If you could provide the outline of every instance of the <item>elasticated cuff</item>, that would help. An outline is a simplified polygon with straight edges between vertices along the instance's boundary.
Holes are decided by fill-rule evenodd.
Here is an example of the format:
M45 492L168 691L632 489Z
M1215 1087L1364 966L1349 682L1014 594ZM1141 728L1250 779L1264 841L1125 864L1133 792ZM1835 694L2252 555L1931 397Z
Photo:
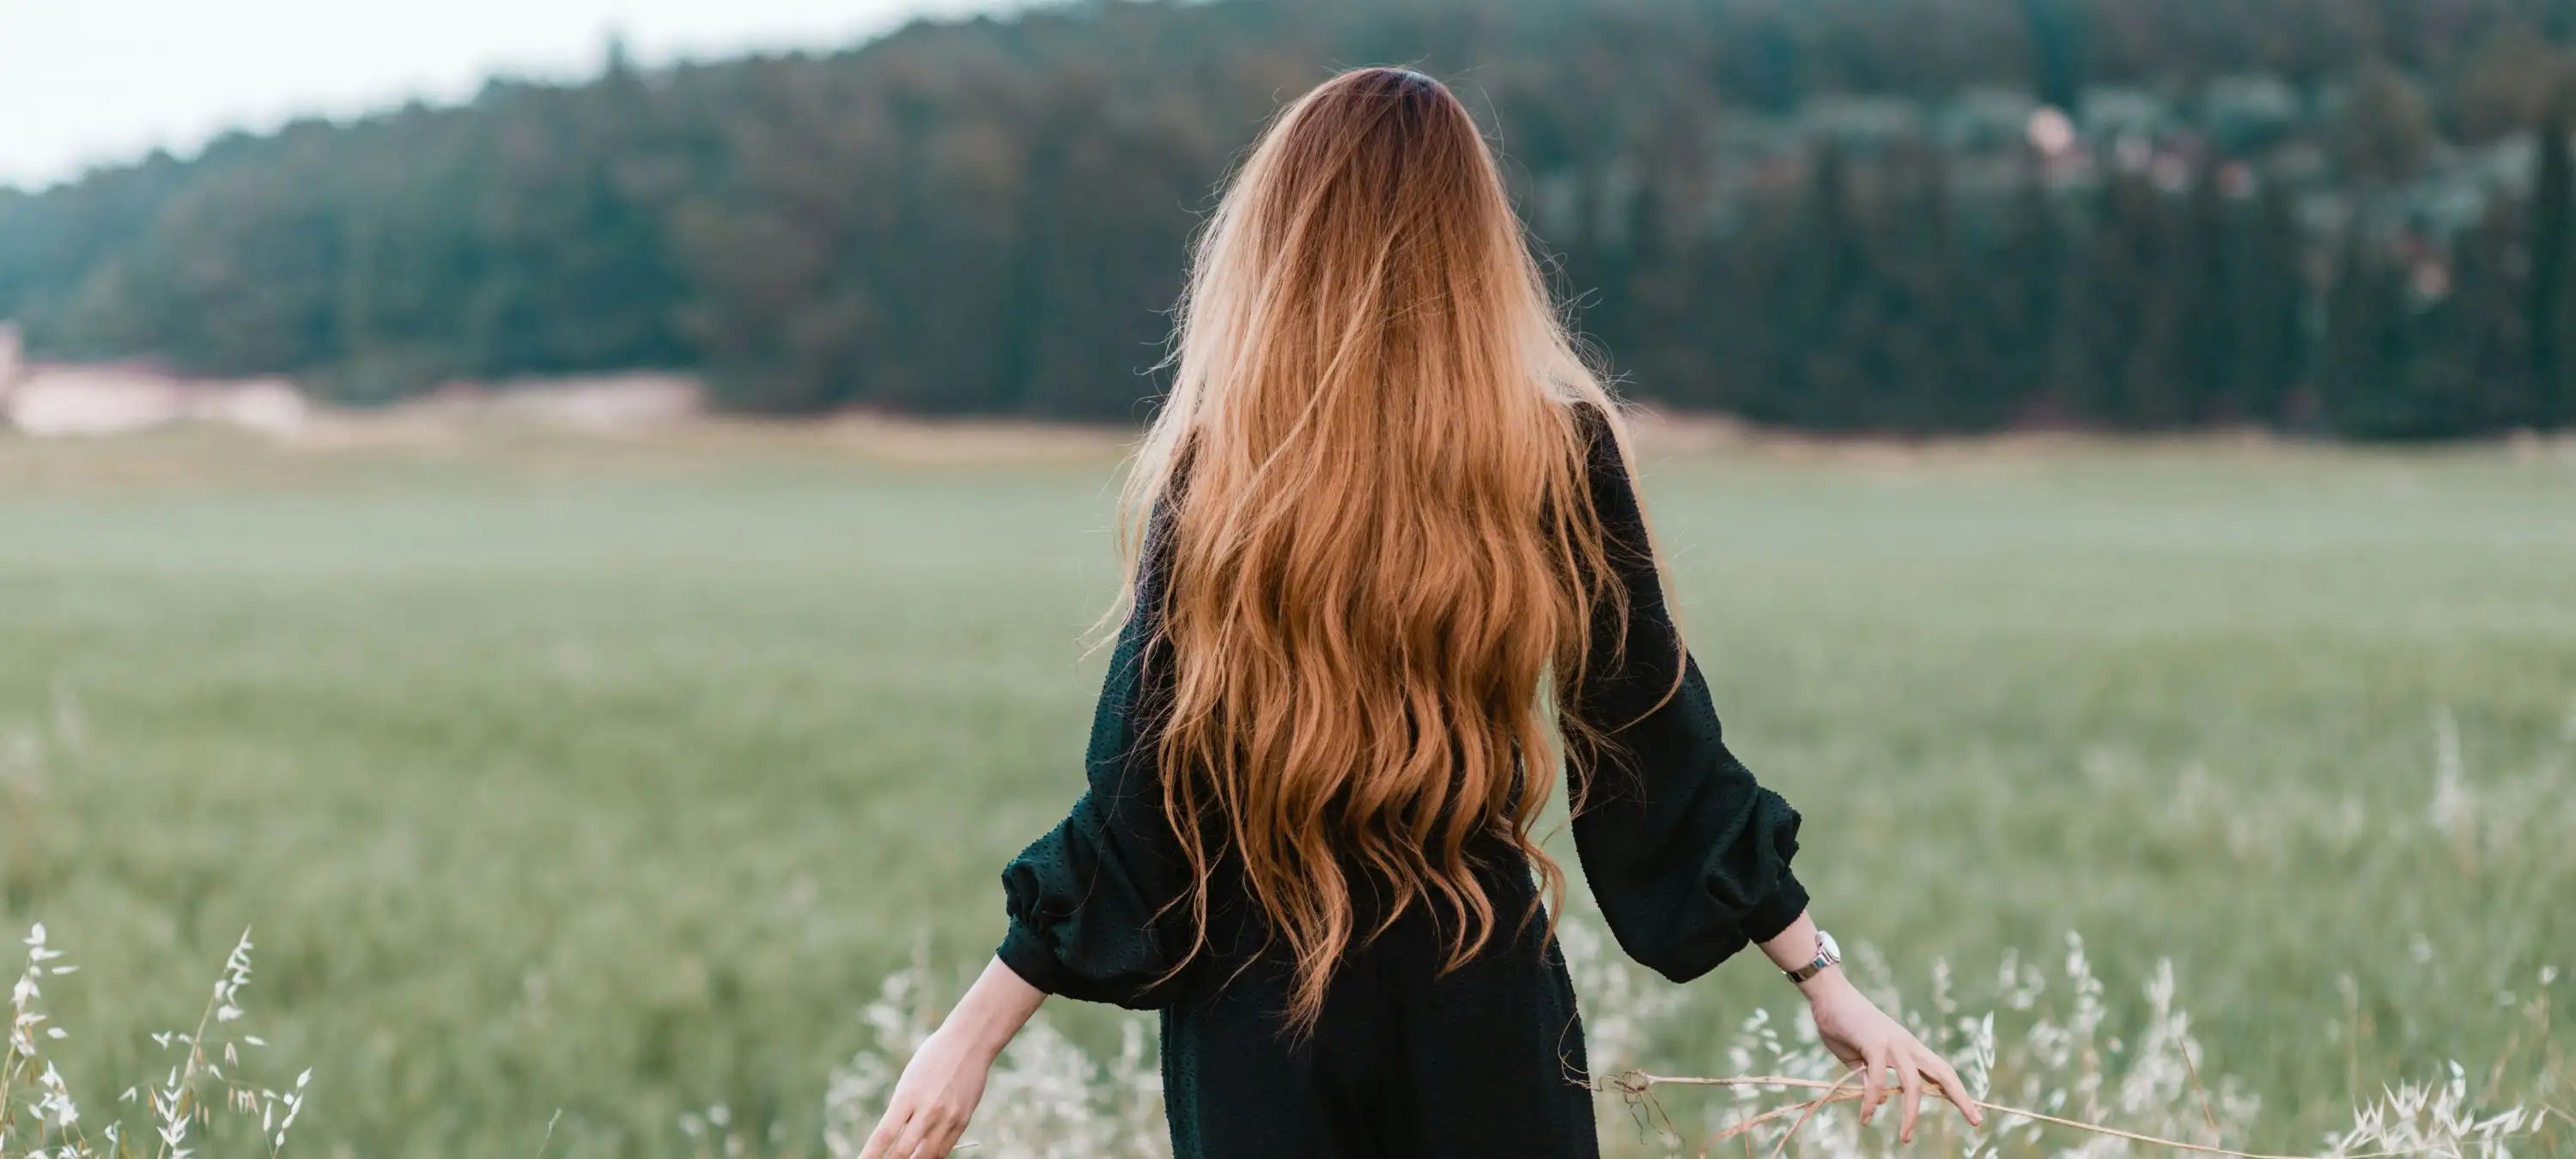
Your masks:
M1778 886L1768 898L1747 913L1740 926L1748 939L1757 944L1768 942L1783 932L1807 910L1810 899L1806 890L1794 875L1784 868Z
M996 951L996 957L1033 988L1050 995L1060 993L1065 987L1065 971L1043 939L1021 924L1014 921Z

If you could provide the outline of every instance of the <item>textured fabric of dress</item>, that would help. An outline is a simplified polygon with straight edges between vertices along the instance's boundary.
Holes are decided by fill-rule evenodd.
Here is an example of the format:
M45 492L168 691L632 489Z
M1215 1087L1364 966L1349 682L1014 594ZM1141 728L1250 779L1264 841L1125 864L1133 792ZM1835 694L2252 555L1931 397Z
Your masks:
M1312 1034L1291 1037L1282 1026L1293 971L1268 939L1236 872L1220 859L1211 888L1208 947L1175 976L1165 976L1191 945L1188 908L1169 905L1185 891L1189 874L1163 812L1152 744L1159 708L1168 703L1169 646L1157 629L1169 559L1167 527L1157 519L1148 530L1133 614L1116 644L1087 749L1088 787L1064 821L1013 860L1003 874L1010 922L999 959L1046 993L1161 1012L1165 1090L1175 1153L1181 1159L1319 1159L1597 1155L1576 1001L1560 955L1537 922L1505 926L1472 962L1444 974L1441 931L1420 905L1340 964ZM1673 626L1629 474L1603 417L1587 408L1589 484L1630 609L1596 621L1592 670L1564 707L1600 731L1594 742L1576 742L1568 768L1590 769L1571 827L1584 877L1621 948L1676 983L1699 976L1751 943L1773 937L1806 909L1807 895L1789 869L1800 818L1727 750L1706 686ZM1537 892L1532 873L1498 840L1486 849L1486 888L1499 914L1520 915ZM1372 902L1363 889L1354 901L1364 920Z

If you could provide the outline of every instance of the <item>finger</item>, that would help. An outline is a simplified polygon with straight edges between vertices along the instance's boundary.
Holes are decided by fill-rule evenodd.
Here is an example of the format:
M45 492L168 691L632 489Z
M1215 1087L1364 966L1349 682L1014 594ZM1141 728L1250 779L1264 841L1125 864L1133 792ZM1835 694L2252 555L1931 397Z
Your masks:
M929 1155L945 1157L951 1154L956 1148L969 1122L967 1117L961 1116L956 1118L934 1136Z
M1951 1064L1945 1059L1926 1050L1926 1055L1932 1076L1950 1102L1958 1109L1972 1126L1982 1126L1983 1111L1968 1094L1964 1084Z
M889 1149L906 1125L910 1116L908 1107L898 1104L889 1108L867 1140L860 1154L860 1159L887 1159L890 1153Z
M1923 1076L1918 1062L1909 1056L1898 1060L1897 1070L1899 1082L1903 1092L1899 1141L1906 1144L1912 1141L1919 1117L1923 1088Z
M931 1113L925 1112L912 1117L905 1131L888 1153L888 1159L926 1159L939 1153L926 1149L925 1143L933 1128L935 1121Z
M1860 1122L1865 1126L1871 1123L1875 1109L1883 1099L1884 1055L1873 1052L1865 1052L1863 1062L1863 1095Z

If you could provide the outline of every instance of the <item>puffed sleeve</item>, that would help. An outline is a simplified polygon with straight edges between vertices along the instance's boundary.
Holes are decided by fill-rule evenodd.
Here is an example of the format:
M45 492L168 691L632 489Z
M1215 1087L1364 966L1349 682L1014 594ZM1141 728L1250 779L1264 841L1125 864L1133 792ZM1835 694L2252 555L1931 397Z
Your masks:
M1724 743L1708 689L1670 616L1632 481L1605 415L1586 407L1591 443L1586 472L1613 569L1628 604L1624 625L1609 608L1594 620L1588 673L1564 696L1565 710L1590 724L1598 736L1567 728L1568 770L1579 806L1571 824L1584 874L1617 941L1630 956L1678 983L1698 977L1749 944L1774 938L1806 909L1808 895L1789 869L1801 818L1781 796L1761 786Z
M1186 948L1187 906L1168 907L1189 881L1185 860L1164 814L1154 757L1152 723L1160 706L1168 704L1169 650L1160 633L1163 576L1168 566L1167 522L1159 509L1149 524L1132 612L1114 647L1092 725L1087 754L1087 788L1063 821L1020 853L1003 871L1009 927L996 956L1032 986L1050 994L1147 1010L1160 1004L1157 983Z

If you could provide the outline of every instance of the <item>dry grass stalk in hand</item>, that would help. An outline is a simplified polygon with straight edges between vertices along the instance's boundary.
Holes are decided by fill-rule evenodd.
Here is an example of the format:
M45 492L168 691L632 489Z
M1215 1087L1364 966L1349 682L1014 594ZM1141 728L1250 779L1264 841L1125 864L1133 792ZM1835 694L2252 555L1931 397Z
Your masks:
M1644 1098L1655 1085L1676 1085L1719 1087L1785 1087L1825 1091L1820 1098L1774 1109L1741 1122L1719 1134L1712 1142L1720 1141L1792 1112L1803 1112L1771 1152L1775 1159L1814 1113L1829 1103L1860 1100L1865 1092L1847 1089L1851 1076L1832 1082L1777 1076L1698 1077L1658 1075L1632 1069L1605 1080L1605 1087L1631 1098ZM2170 1139L2070 1119L1980 1099L1968 1100L1986 1110L2096 1134L2170 1149L2240 1159L2376 1159L2415 1152L2396 1150L2322 1156L2285 1155L2249 1152ZM1926 1096L1938 1090L1937 1084L1926 1082Z

